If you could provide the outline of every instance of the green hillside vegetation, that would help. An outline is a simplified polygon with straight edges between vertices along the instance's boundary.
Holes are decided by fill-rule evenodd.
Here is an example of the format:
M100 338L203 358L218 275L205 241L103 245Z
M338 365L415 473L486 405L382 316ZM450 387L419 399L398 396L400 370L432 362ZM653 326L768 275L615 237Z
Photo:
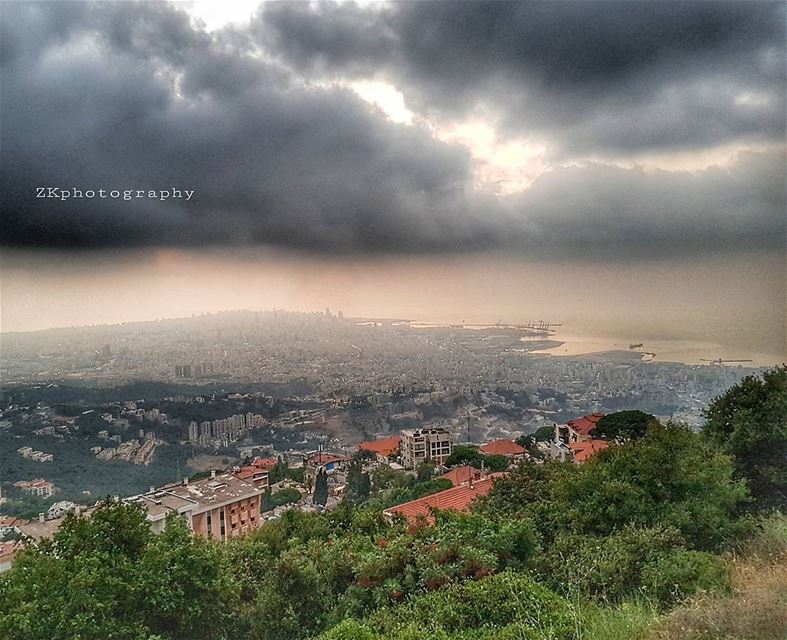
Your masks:
M114 502L101 507L88 519L70 517L55 537L20 553L11 571L0 576L0 638L29 640L88 639L148 640L255 639L300 640L603 640L615 638L622 640L768 640L786 637L787 518L772 509L779 495L749 494L749 458L742 462L718 433L696 433L680 425L651 423L643 433L615 444L581 466L569 463L524 464L502 480L469 514L437 513L434 525L384 521L380 500L348 501L321 515L291 510L246 538L223 545L192 536L182 519L172 517L164 534L152 535L139 508ZM368 483L386 487L387 496L413 490L377 473ZM758 413L758 421L780 421L778 401L771 412ZM732 402L737 386L712 406ZM763 391L767 403L778 390L770 386Z

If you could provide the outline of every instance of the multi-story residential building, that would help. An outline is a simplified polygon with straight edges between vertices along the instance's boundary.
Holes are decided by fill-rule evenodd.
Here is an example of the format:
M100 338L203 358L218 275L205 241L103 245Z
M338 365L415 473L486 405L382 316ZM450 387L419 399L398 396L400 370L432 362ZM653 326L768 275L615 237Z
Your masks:
M159 532L164 529L167 516L172 512L184 518L194 533L224 542L232 538L245 535L258 528L260 523L261 497L267 487L267 479L255 478L252 483L229 473L218 475L212 473L210 478L191 482L186 480L181 484L166 486L158 490L153 488L147 493L127 499L142 505L148 512L147 518L154 532Z
M440 427L408 429L400 431L400 447L402 462L405 468L413 469L423 462L428 461L443 465L452 452L453 446L451 434L446 428Z
M15 482L13 486L20 489L28 494L43 498L47 498L54 494L56 489L53 483L44 479L39 478L31 481L21 481Z

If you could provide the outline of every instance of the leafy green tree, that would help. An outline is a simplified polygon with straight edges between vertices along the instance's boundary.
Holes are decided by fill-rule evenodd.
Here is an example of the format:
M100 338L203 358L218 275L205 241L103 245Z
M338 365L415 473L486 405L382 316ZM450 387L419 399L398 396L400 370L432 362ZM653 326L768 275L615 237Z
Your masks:
M484 456L476 446L458 445L453 450L451 454L446 461L446 466L450 467L469 464L479 469Z
M605 437L611 440L625 441L638 439L644 436L649 428L658 422L654 416L635 409L607 414L598 421L596 427L591 431L591 435L599 437Z
M651 426L643 438L604 450L582 466L569 463L524 464L507 477L497 481L493 489L477 507L486 512L530 517L548 542L562 532L601 536L609 535L627 525L674 527L682 533L688 545L701 549L711 549L736 535L741 527L735 517L736 510L746 496L745 486L733 477L733 467L729 458L688 428L675 424Z
M747 496L745 485L733 477L733 468L730 459L685 426L674 424L663 425L657 424L650 427L643 438L602 451L587 463L560 489L565 507L559 520L574 530L605 536L630 523L646 527L658 525L671 526L681 531L689 545L701 549L712 549L735 536L741 529L735 518L736 509Z
M282 489L271 495L263 501L262 511L267 511L295 502L300 502L301 496L301 492L293 487L287 487L286 489Z
M505 471L508 467L508 459L504 456L483 454L478 448L473 446L459 445L453 451L446 461L446 466L449 467L468 464L479 469L483 466L487 471Z
M433 479L436 466L431 462L426 461L419 464L416 473L416 481L420 483L429 481Z
M223 564L223 556L218 545L199 536L193 535L182 518L172 515L168 519L164 532L152 538L139 559L137 577L133 585L133 598L139 603L145 627L155 634L167 638L186 638L197 640L231 636L234 625L233 609L237 604L238 584L231 580Z
M17 557L11 570L0 578L0 637L6 639L59 640L116 638L120 640L225 638L233 636L233 610L237 591L225 573L218 545L191 535L183 521L172 516L164 533L153 537L141 507L120 503L110 503L99 507L88 516L69 517L54 536L24 550Z
M449 640L513 640L517 638L551 638L555 640L567 640L574 637L575 623L569 604L550 590L534 582L526 573L505 572L476 582L472 581L417 596L406 603L382 608L367 618L359 620L347 619L321 636L319 640Z
M498 472L507 470L509 465L507 456L502 455L485 455L482 459L482 463L485 470L491 472Z
M325 507L328 497L328 480L327 475L324 470L320 470L317 475L315 481L315 488L313 498L314 503Z
M734 457L737 472L747 480L756 505L763 508L787 506L787 398L787 366L782 366L765 372L762 376L748 376L712 402L706 413L707 421L702 430L704 435Z
M371 480L369 474L363 470L363 464L361 460L355 460L348 466L347 479L347 499L354 503L359 504L363 503L369 498L371 490Z

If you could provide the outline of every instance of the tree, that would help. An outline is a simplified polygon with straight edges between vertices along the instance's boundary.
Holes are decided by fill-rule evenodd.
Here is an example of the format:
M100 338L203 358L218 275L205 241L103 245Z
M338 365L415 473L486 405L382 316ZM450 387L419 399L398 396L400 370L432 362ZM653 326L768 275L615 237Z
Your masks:
M431 462L426 461L419 464L419 465L416 471L416 481L420 483L430 481L434 476L435 464Z
M313 497L314 504L325 506L328 498L328 481L326 472L322 469L320 469L315 480L315 487Z
M347 479L347 499L357 504L365 502L369 497L371 490L371 480L369 474L363 471L363 463L359 460L355 460L348 466Z
M218 545L192 535L182 519L171 515L164 533L154 537L146 521L144 510L139 506L120 503L109 503L99 507L88 516L69 516L53 537L25 549L17 556L12 569L0 578L0 637L10 640L70 640L80 638L85 640L154 638L163 639L189 638L194 640L234 637L233 611L237 592L232 581L228 580Z
M486 471L493 472L498 472L507 470L509 465L507 456L502 455L485 455L481 460Z
M636 410L628 410L605 415L597 423L596 427L591 431L591 435L599 437L605 437L611 440L625 441L638 439L644 436L649 428L658 422L655 416Z
M230 577L224 566L220 546L200 536L193 535L183 519L172 514L168 518L164 532L151 539L139 561L138 576L133 585L133 594L139 603L145 627L162 638L187 638L195 640L235 636L232 632L234 621L233 611L238 595L237 585Z
M689 545L699 549L712 549L735 535L741 527L735 518L736 510L746 496L746 489L742 482L734 478L732 461L698 434L683 426L675 424L655 424L641 439L610 447L582 465L568 463L524 464L506 478L501 478L479 506L481 510L532 518L548 544L560 533L570 532L582 535L607 536L627 525L672 527L680 531Z
M787 399L787 366L782 366L765 372L762 376L747 376L721 396L713 401L706 412L707 422L701 431L706 437L734 457L737 472L747 480L756 505L762 508L787 506Z
M469 464L479 469L484 456L477 447L473 446L459 445L454 448L452 453L446 460L446 467Z

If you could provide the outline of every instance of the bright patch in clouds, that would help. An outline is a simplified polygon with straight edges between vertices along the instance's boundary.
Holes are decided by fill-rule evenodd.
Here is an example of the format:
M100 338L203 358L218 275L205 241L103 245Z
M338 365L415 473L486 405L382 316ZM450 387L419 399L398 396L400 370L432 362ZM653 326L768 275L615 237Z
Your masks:
M392 121L412 125L414 114L406 108L403 94L390 84L378 81L360 81L351 84L350 88L359 96L367 102L376 106Z
M474 179L476 187L491 189L499 195L509 194L526 190L532 182L549 168L547 160L547 144L514 138L502 141L487 120L476 119L466 122L449 126L435 126L435 136L444 141L462 144L470 150L474 161Z
M234 0L230 2L225 0L192 0L187 2L179 3L193 16L200 19L205 23L207 31L213 31L221 28L229 24L243 25L248 23L260 4L262 0Z

